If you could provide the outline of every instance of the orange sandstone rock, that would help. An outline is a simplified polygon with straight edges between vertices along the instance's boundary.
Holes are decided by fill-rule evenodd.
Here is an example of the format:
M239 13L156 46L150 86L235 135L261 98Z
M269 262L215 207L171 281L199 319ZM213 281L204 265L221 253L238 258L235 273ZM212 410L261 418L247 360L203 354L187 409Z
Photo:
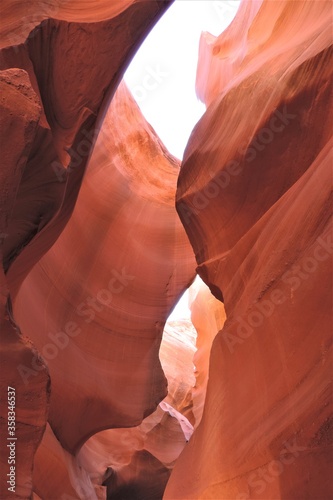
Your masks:
M211 65L199 62L199 93L209 104L207 111L195 128L187 147L178 182L177 207L196 254L199 273L216 297L224 302L227 320L212 344L207 393L202 421L178 461L166 488L164 499L262 499L329 498L332 494L330 477L332 450L329 430L331 426L332 338L331 291L332 224L331 187L331 108L332 54L330 28L331 10L327 2L278 2L264 1L237 45L238 26L244 26L241 8L229 29L210 46L222 48L211 52ZM223 79L225 66L229 68L227 83ZM234 56L238 62L234 68L230 62Z

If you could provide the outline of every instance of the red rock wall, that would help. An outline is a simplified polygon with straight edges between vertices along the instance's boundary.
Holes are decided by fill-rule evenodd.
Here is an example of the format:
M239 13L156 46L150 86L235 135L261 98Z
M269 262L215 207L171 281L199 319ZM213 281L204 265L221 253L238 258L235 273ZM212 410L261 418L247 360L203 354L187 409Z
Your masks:
M3 161L0 173L0 182L2 195L0 201L0 254L1 258L0 275L0 331L1 335L0 360L1 371L0 378L0 417L0 462L1 466L0 497L5 498L15 495L18 499L29 498L32 487L32 472L34 455L41 440L46 425L50 392L50 379L47 367L27 337L23 337L12 316L9 288L3 268L4 247L9 237L11 216L27 159L29 155L38 124L41 108L38 98L32 89L26 73L18 68L0 72L1 99L0 128L0 145ZM38 370L29 387L24 385L17 369L22 364L30 364L34 361Z
M197 427L201 420L205 402L209 372L210 353L213 341L218 331L222 328L226 318L223 303L216 299L212 294L207 286L197 277L195 281L189 289L190 295L191 320L197 332L196 347L197 349L193 358L193 362L195 369L195 385L192 391L194 422L194 426Z
M178 461L166 489L164 499L315 499L331 498L332 494L331 480L332 460L331 426L332 334L331 299L332 286L331 165L332 104L331 100L332 60L330 23L332 6L325 2L265 1L256 5L257 15L245 22L241 16L252 9L251 2L241 8L230 28L214 41L202 40L198 74L198 92L210 105L194 131L187 147L178 182L177 208L196 254L199 273L217 298L224 301L227 318L225 325L215 338L212 347L207 395L202 421Z
M182 164L170 155L143 116L125 86L119 84L128 62L147 33L170 4L165 1L105 1L97 2L14 2L1 2L3 21L0 34L1 142L0 254L1 400L0 416L1 436L8 436L7 386L16 388L16 498L51 499L143 498L147 500L243 499L320 500L332 497L331 389L332 373L331 259L332 71L331 4L325 0L243 0L234 22L218 38L205 33L200 42L196 92L208 109L191 134ZM197 350L194 354L192 327L186 322L164 325L170 311L193 279L196 269L215 297L204 286L192 292L192 321L197 330ZM9 468L7 443L1 438L1 499L13 498L2 470Z
M4 45L0 57L0 69L21 68L27 72L35 93L39 96L42 107L42 114L17 197L17 203L13 208L10 223L11 230L4 244L4 263L12 297L16 295L19 285L32 267L53 244L65 226L74 208L86 166L107 108L128 63L141 41L166 8L169 3L152 1L134 4L113 18L105 4L104 21L96 19L90 5L89 24L47 19L32 30L24 43L8 47L10 39L4 34ZM8 16L8 25L12 26L12 11L5 3L3 7ZM32 2L34 10L39 12L40 4ZM32 16L34 24L38 24L37 17ZM117 2L116 11L120 9L121 2ZM29 16L22 22L22 30ZM17 32L22 36L21 27ZM63 12L59 6L59 16ZM95 58L97 49L99 57Z
M86 184L87 201L82 200L83 213L73 223L74 233L70 242L65 235L56 252L53 246L68 222L77 200L84 173L110 100L130 59L141 41L170 2L139 2L132 6L123 1L89 6L43 5L39 2L19 3L15 12L9 3L3 2L2 48L0 56L2 99L1 146L5 161L1 174L2 187L0 240L3 267L7 275L2 280L1 354L5 368L1 387L15 386L18 394L16 431L20 446L17 450L16 477L16 496L29 499L32 487L32 470L35 452L45 430L47 415L59 442L45 438L37 456L42 463L52 463L52 454L64 455L61 445L72 450L94 432L110 426L137 424L154 409L166 391L166 382L157 356L165 319L181 292L194 276L194 265L192 252L173 205L179 163L169 155L148 126L123 89L116 113L118 121L126 118L126 102L133 106L138 122L127 112L127 120L131 125L132 138L125 144L126 130L116 129L110 139L117 143L102 146L96 154L96 166L103 158L104 180L100 170L91 168L91 181ZM97 328L89 328L89 339L81 337L77 346L71 341L80 331L80 320L88 331L84 312L79 316L75 309L91 296L93 301L106 284L106 303L112 294L113 314L107 304L96 304ZM145 305L146 320L140 325L143 282L151 296ZM68 484L63 486L64 494L78 485L72 470L67 463ZM169 259L169 251L173 259L148 286L153 269ZM124 355L132 363L142 365L135 378L124 366ZM36 496L48 496L61 476L59 468L58 480L38 489ZM156 170L140 179L136 175L148 162L154 162ZM110 231L109 248L101 255L107 232L117 220L121 231ZM99 257L100 282L94 278L86 285ZM118 379L103 375L115 369L112 357L119 364ZM6 477L1 475L1 498L8 496ZM87 208L96 233L83 235L88 229ZM108 346L102 338L109 332L114 336L114 347ZM60 277L66 262L71 271L67 280ZM102 211L100 228L95 224L99 206ZM115 161L104 161L114 147ZM65 297L54 285L60 281L64 287ZM1 449L1 461L6 468L6 450ZM7 420L1 420L3 435L7 432ZM1 404L1 417L6 417L8 408ZM49 413L50 390L48 368L51 373L51 404ZM144 143L147 147L136 154L136 148ZM100 207L103 188L106 206ZM89 364L96 365L97 373L89 371ZM91 243L96 236L95 244L90 250L86 237ZM124 257L132 262L126 270ZM126 299L119 297L127 286ZM132 152L132 167L126 162ZM91 350L92 344L98 345L96 353ZM56 400L62 391L67 397ZM50 249L42 266L42 256ZM95 343L98 335L102 335L100 344ZM89 192L94 194L89 207ZM130 275L133 266L140 270ZM113 263L112 258L116 253L119 259ZM85 401L82 406L75 404L81 399ZM64 259L64 247L70 251ZM126 350L123 341L132 345ZM77 230L83 238L79 244ZM140 341L135 332L142 331ZM71 421L73 410L77 417ZM45 269L51 272L46 279ZM114 324L107 326L110 317Z
M151 131L123 85L114 98L83 182L74 212L64 231L52 248L38 263L23 284L14 305L14 312L23 332L33 330L32 340L48 362L52 380L52 389L49 421L55 434L65 448L73 451L92 434L106 428L138 425L145 416L153 410L166 393L166 381L159 363L158 354L164 323L178 296L191 280L194 272L194 262L189 244L173 205L175 186L179 167L175 159L168 156L156 136ZM150 162L155 166L152 170L144 170ZM86 417L78 424L83 413Z

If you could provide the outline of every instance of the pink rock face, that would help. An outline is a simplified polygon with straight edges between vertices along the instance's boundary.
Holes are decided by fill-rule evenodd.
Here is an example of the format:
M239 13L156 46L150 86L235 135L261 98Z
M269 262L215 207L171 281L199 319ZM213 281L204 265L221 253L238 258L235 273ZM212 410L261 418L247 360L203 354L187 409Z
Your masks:
M162 366L168 381L168 394L153 413L146 417L138 427L110 429L96 434L86 441L77 454L75 463L85 472L92 482L96 492L103 494L104 484L107 488L108 495L117 498L127 494L145 498L161 498L167 481L178 457L193 433L193 427L187 418L192 418L192 390L194 385L193 360L195 335L193 325L187 320L167 322L164 331L159 354ZM87 485L81 476L78 483L87 495ZM51 476L57 478L55 470Z
M20 184L10 222L10 234L5 243L4 262L11 295L15 296L22 281L33 266L53 244L65 226L73 210L87 163L111 98L132 55L149 30L167 7L168 3L155 1L135 3L127 8L129 2L119 2L108 8L105 2L95 14L92 4L82 10L83 19L90 22L83 24L75 8L68 20L57 20L50 18L37 2L31 2L26 16L21 20L20 11L14 13L9 2L2 2L5 17L2 26L5 32L0 58L0 69L20 68L28 73L32 87L40 99L42 114L25 168L25 173ZM10 46L10 40L6 33L6 25L20 40L20 44ZM56 13L58 18L66 15L69 4L65 1ZM35 27L27 37L26 26ZM48 18L39 25L40 16Z
M1 434L0 453L0 494L3 499L11 498L24 499L29 498L32 490L32 473L34 456L41 440L46 426L50 392L50 378L45 364L27 338L21 336L18 330L10 319L6 306L8 295L2 269L1 271L0 280L1 295L0 300L0 306L1 318L0 322L1 336L0 359L1 370L0 383L2 392L0 414L0 430ZM17 368L24 364L30 365L33 361L38 369L36 376L29 386L23 384ZM9 467L15 467L14 471Z
M178 183L177 207L196 254L199 273L219 300L223 298L228 320L214 340L211 352L208 388L202 421L178 461L166 489L164 499L198 499L209 498L262 499L329 498L332 494L330 476L332 452L331 443L331 390L332 368L331 335L332 317L330 313L332 240L331 235L331 118L327 111L332 108L330 86L332 75L330 21L330 6L324 2L263 2L253 20L249 17L247 34L240 37L240 47L235 36L245 25L241 14L252 5L241 8L232 26L203 52L207 60L199 61L198 86L201 94L210 104L206 113L196 127L188 144ZM226 67L228 82L224 80Z
M3 21L0 32L0 148L4 160L0 173L0 328L0 404L0 499L45 500L159 499L318 500L332 498L332 314L332 226L331 184L332 144L332 70L331 3L325 0L243 0L234 21L218 38L204 33L200 43L196 90L208 109L191 134L182 164L167 151L120 79L136 49L169 5L169 1L18 1L1 3ZM14 392L15 396L15 492L8 490L8 417ZM190 289L191 320L165 321L181 295L193 281L196 269L206 285L195 282Z
M185 420L189 430L190 425L183 416L166 403L161 402L155 412L144 419L139 426L127 429L110 429L94 435L84 444L77 456L77 461L84 470L88 471L88 475L96 487L101 484L105 485L109 496L121 497L126 492L144 496L143 491L146 491L147 498L161 498L171 471L179 455L184 448L188 439L184 425Z
M77 499L77 498L97 500L106 498L106 487L93 483L94 476L80 466L75 457L63 449L54 434L48 423L43 438L34 458L33 482L34 494L41 498Z
M76 203L84 172L109 102L133 53L156 20L168 6L167 2L143 2L129 7L127 2L82 9L67 16L67 10L59 9L59 20L54 20L34 2L29 3L28 19L32 15L31 26L20 19L20 10L13 12L9 3L2 3L4 14L3 49L0 56L2 89L4 94L1 144L6 166L1 170L1 250L6 279L2 278L1 356L5 358L5 377L1 381L1 389L14 386L19 394L16 432L21 444L17 451L15 495L19 498L29 498L31 493L33 458L45 428L49 405L49 377L46 365L53 371L51 412L48 418L63 446L72 450L91 434L105 427L135 424L154 409L165 393L166 382L158 360L158 352L164 321L179 295L195 275L193 255L173 204L179 164L166 151L136 111L139 122L133 125L134 140L147 142L147 148L136 157L132 142L133 161L156 161L162 170L141 182L120 171L126 162L121 129L117 130L114 147L118 163L108 181L119 179L113 192L104 190L115 211L120 211L133 191L138 191L118 221L125 233L113 235L99 265L103 283L93 279L86 289L87 274L86 259L91 260L91 248L81 262L82 295L79 304L89 299L90 285L93 294L100 292L94 313L101 313L97 330L89 329L89 340L81 338L84 350L76 359L59 356L57 364L51 362L81 330L75 322L77 317L86 326L84 313L79 317L75 303L71 305L72 322L56 305L56 289L52 276L58 280L64 263L60 257L58 271L52 259L46 258L52 268L51 277L38 282L41 258L53 245L65 227ZM114 345L110 359L103 339L94 353L89 347L92 337L111 330L103 321L110 316L109 297L117 298L133 279L137 278L123 306L114 298ZM139 296L142 292L140 282L149 282L150 268L168 260L169 252L174 256L170 263L148 287L151 298L146 304L146 320L140 325L137 320L142 312ZM74 435L66 430L73 408L72 389L80 391L80 370L75 368L75 362L81 363L87 392L83 407L77 406ZM87 189L98 195L89 203L92 218L100 200L100 184L105 187L105 180L92 170L94 179ZM105 227L110 226L116 214L108 213L108 203L103 210L107 217L97 231L95 249L101 250ZM141 270L132 275L121 263L126 238L133 245L126 255ZM40 452L43 464L52 462L52 447L46 433ZM54 294L54 312L44 326L41 311L50 302L46 294ZM125 352L142 366L137 374L126 369L122 360ZM1 395L2 436L7 434L7 408ZM112 356L119 359L118 381L110 376L110 385L104 373L114 370ZM110 251L118 238L117 250L120 260L110 266ZM60 384L70 389L59 407L53 405L61 391ZM6 29L18 32L17 46L10 46ZM140 236L151 222L148 251ZM1 498L8 496L6 477L1 475ZM65 374L63 360L72 368L73 386ZM111 389L118 384L118 394L125 387L124 395L117 402ZM135 412L125 410L124 400L130 399ZM75 302L77 297L74 280L70 285ZM22 322L24 331L21 337L15 324ZM89 363L96 366L98 374L89 373ZM71 246L78 249L75 230ZM75 489L76 480L69 474L71 487ZM104 145L99 154L105 157L108 146ZM14 299L17 310L10 320ZM128 319L131 314L133 327L128 330ZM134 336L138 325L143 336ZM62 454L61 446L57 444L55 453ZM36 340L40 350L32 346L31 340ZM104 401L104 394L110 391L109 401ZM40 488L41 496L51 491ZM7 453L1 453L1 460L6 461ZM20 290L21 283L28 276L24 288ZM84 249L85 238L78 248ZM36 262L39 266L29 275ZM51 325L51 331L40 329ZM145 267L140 257L150 264ZM94 399L98 402L96 407L91 406ZM86 408L93 408L90 417ZM63 239L65 248L70 241ZM64 279L65 288L71 283ZM90 272L95 265L92 258ZM46 21L37 26L44 16ZM25 303L25 292L30 303ZM110 400L114 406L110 413Z
M162 367L168 381L168 394L164 401L175 410L186 416L189 421L194 425L193 404L193 389L195 385L194 363L195 349L197 333L193 325L190 320L169 321L165 324L159 355Z
M195 369L195 385L192 391L194 422L194 426L197 427L201 420L204 407L206 393L209 373L209 365L210 353L213 341L218 331L222 328L226 318L223 304L212 295L208 287L200 280L196 279L190 288L190 298L191 320L197 332L196 346L197 350L193 358L193 362Z
M166 381L159 362L158 355L164 323L175 301L194 277L194 258L184 230L173 207L179 164L166 151L144 119L125 87L121 86L114 97L83 182L74 212L64 231L50 250L32 270L22 286L14 305L14 314L23 332L28 332L37 348L47 360L52 380L52 389L49 421L54 433L66 449L74 451L91 435L103 429L138 425L144 417L153 411L166 394ZM154 169L147 171L146 165L152 162Z
M50 1L38 0L31 0L28 4L23 0L18 0L15 5L15 10L10 1L4 1L1 5L1 16L3 21L1 27L1 40L0 44L1 48L20 44L25 42L27 38L33 38L32 31L43 21L51 18L73 23L89 23L103 21L107 19L115 18L133 4L133 0L114 0L110 2L106 0L99 1L97 5L94 1L88 2L77 1L71 2L67 0L54 0Z
M46 426L50 391L50 380L47 367L27 338L21 336L19 329L13 320L8 286L1 263L0 270L0 330L1 334L0 355L1 374L0 379L1 394L0 419L0 462L1 466L0 483L0 498L14 497L20 499L28 498L32 488L32 478L33 458ZM4 249L10 236L10 220L15 200L24 171L26 161L31 149L40 115L40 104L38 98L32 89L26 71L12 69L0 72L1 99L0 130L0 146L3 162L0 174L1 193L0 232L0 255L4 256ZM37 369L36 375L29 386L23 384L17 368L24 364L29 365L34 362ZM15 475L10 467L14 467Z

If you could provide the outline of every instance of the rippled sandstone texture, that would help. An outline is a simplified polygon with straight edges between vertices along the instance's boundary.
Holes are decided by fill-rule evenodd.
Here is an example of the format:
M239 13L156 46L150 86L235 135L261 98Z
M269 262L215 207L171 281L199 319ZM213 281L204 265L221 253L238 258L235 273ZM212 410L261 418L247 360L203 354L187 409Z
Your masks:
M32 472L34 455L41 439L46 425L50 391L50 381L47 367L27 338L21 335L11 316L8 284L1 264L0 271L0 330L1 334L0 355L1 374L0 375L1 401L0 416L0 459L1 477L0 496L4 498L15 493L6 489L12 485L7 484L9 469L8 459L10 450L6 444L14 444L12 452L16 454L16 470L20 475L15 492L18 498L28 498L32 488ZM0 256L4 255L3 248L9 232L9 222L13 208L18 187L29 154L40 116L41 108L38 98L32 88L25 72L18 69L12 69L0 72L1 101L0 126L0 147L3 160L0 175L1 194L0 231ZM17 367L21 362L30 365L34 360L38 369L34 381L28 388L23 385ZM7 421L8 412L7 393L10 394L10 403L16 405L16 423L15 436L17 441L6 440L14 433L12 425L8 433ZM11 423L13 417L11 412Z
M138 425L156 406L166 394L166 381L159 362L158 355L164 323L174 303L193 277L194 261L187 238L173 205L179 165L175 159L169 156L142 116L123 84L118 90L110 107L83 182L73 215L56 243L32 270L22 286L14 305L15 316L23 331L34 331L31 335L36 347L47 358L52 382L51 404L49 418L54 433L66 449L74 452L93 432L112 427L125 427ZM65 426L63 422L64 411L67 415ZM40 307L44 315L37 314ZM27 307L31 314L26 314Z
M224 499L325 499L332 496L331 399L332 358L331 345L331 167L331 4L325 1L243 1L233 24L217 38L205 33L200 44L196 91L209 108L191 135L179 176L180 162L171 156L146 121L124 85L118 86L125 68L139 44L167 6L167 2L119 0L94 2L56 2L3 2L0 63L1 109L1 215L0 219L1 285L1 437L7 433L6 408L2 401L8 385L17 389L17 498L52 499L137 498L159 500L164 493L165 500ZM194 250L201 278L208 284L215 298L202 286L192 292L192 320L198 333L196 353L193 346L193 331L185 324L163 326L178 297L194 278ZM0 498L12 498L1 474ZM1 471L7 468L7 453L1 440Z
M331 6L329 2L251 1L243 3L233 23L219 38L204 34L201 40L196 90L209 107L195 128L187 147L178 182L177 208L195 252L200 275L218 299L224 301L227 321L214 340L211 352L208 387L203 417L190 442L177 462L165 492L164 499L323 499L332 497L332 391L332 317L331 312L332 274L332 206L331 201L332 67Z
M17 4L15 11L9 3L2 2L3 17L0 60L2 89L1 142L4 164L1 173L1 250L3 271L1 282L1 321L2 393L9 384L17 390L17 435L16 498L29 498L33 487L31 477L36 449L49 422L36 458L34 480L35 498L67 495L88 499L106 489L91 486L90 476L78 467L72 454L91 435L105 428L137 425L153 411L166 394L166 381L159 362L158 353L165 320L178 297L194 277L193 253L174 207L174 200L179 162L170 156L143 118L125 88L120 89L106 120L81 190L83 177L108 106L129 61L140 42L167 7L170 2L105 2L97 8L92 4L82 7L64 2L53 5L34 2ZM1 399L2 435L7 435L7 409ZM6 476L1 474L1 498L8 498ZM2 471L7 470L7 450L1 442ZM40 471L47 466L49 480L41 484ZM72 232L63 233L72 214ZM150 173L145 171L147 164L155 166ZM105 139L113 119L111 135ZM50 481L50 469L57 472Z

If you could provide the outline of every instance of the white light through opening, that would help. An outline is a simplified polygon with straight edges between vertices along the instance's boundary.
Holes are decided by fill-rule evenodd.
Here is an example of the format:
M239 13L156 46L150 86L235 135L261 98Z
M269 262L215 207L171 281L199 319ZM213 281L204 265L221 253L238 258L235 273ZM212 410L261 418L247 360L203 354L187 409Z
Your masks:
M134 58L125 74L125 81L146 119L153 127L169 151L178 158L182 159L184 150L192 130L205 111L205 105L198 100L195 91L195 83L200 35L205 30L217 37L228 26L234 17L240 4L240 0L176 0L162 17L143 43ZM188 307L188 292L185 292L168 319L190 319L190 311Z
M199 43L201 32L207 31L216 36L220 34L230 23L234 17L239 6L241 0L177 0L166 12L158 22L141 46L125 74L125 81L147 120L153 127L170 152L181 160L188 139L193 128L205 111L205 106L197 99L195 91L195 82Z

